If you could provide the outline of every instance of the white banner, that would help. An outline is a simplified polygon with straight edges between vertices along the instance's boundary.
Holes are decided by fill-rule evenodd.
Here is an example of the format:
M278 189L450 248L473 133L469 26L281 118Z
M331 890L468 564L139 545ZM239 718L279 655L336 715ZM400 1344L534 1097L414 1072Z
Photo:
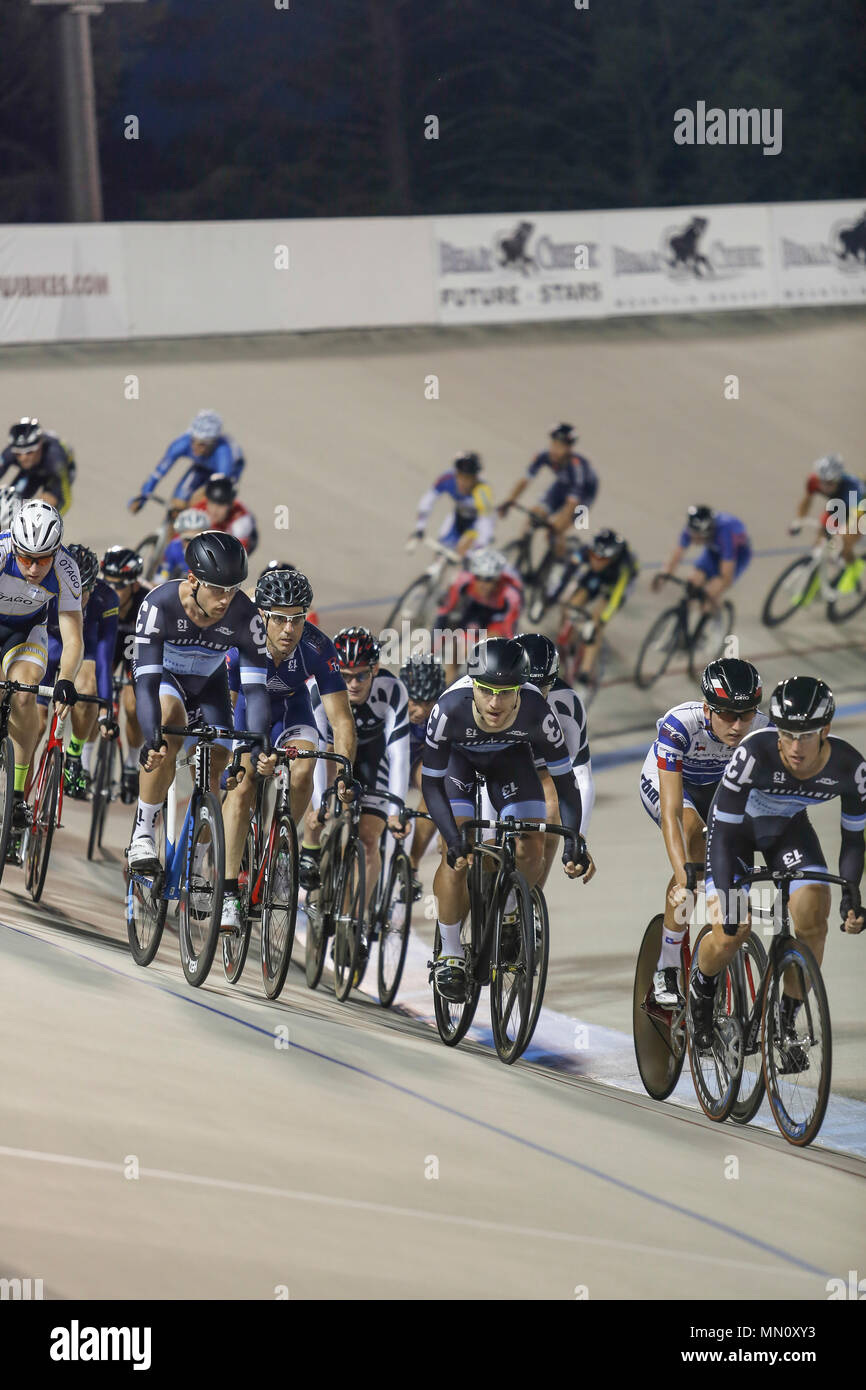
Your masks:
M770 209L777 279L777 301L780 305L793 306L808 304L859 302L866 300L866 202L798 203L773 205Z
M83 225L0 227L0 342L16 343L90 339L115 339L129 337L125 276L121 228L116 225L85 224Z

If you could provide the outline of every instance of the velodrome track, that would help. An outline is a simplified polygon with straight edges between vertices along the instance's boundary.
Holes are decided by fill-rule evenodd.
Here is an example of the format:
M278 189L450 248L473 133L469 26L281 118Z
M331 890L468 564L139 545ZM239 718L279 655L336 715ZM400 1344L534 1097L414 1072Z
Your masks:
M636 645L659 606L644 576L612 634L614 662L590 717L598 795L590 839L600 870L591 886L569 885L555 868L549 887L554 955L537 1060L504 1069L480 1036L451 1053L425 1020L424 962L431 924L422 917L401 1011L386 1015L363 994L340 1007L324 985L313 995L295 969L278 1003L263 1000L253 946L241 985L231 991L217 966L202 991L186 987L170 933L150 970L136 970L125 947L119 864L129 816L113 810L105 861L89 867L84 858L87 809L67 802L42 905L28 905L19 872L8 868L0 885L5 1083L0 1101L0 1277L43 1277L46 1297L275 1297L469 1297L632 1298L826 1298L826 1279L862 1266L862 1180L866 1170L866 1049L862 1008L866 942L831 931L825 965L834 1035L834 1095L821 1146L795 1153L774 1130L712 1125L685 1102L657 1106L637 1090L628 1044L634 952L667 880L659 837L636 800L638 755L649 743L655 717L692 691L676 671L645 696L626 682ZM706 500L747 517L759 555L735 593L740 653L758 662L767 688L794 669L824 674L848 713L837 733L866 747L865 620L835 630L813 611L771 634L757 620L765 592L791 543L784 530L809 461L834 447L862 472L862 320L839 316L447 334L418 333L20 350L0 352L0 402L9 419L32 410L75 443L81 470L66 534L100 548L148 529L122 509L164 445L202 404L217 405L248 454L246 497L264 525L259 561L283 554L310 572L323 625L384 620L386 602L421 566L401 551L419 493L459 448L477 447L500 496L557 418L573 419L603 481L593 522L615 524L631 539L647 570L667 552L687 501ZM815 816L828 855L837 851L838 806ZM290 531L267 532L276 505L290 507ZM740 400L724 400L724 377L739 375ZM439 376L439 400L424 400L424 377ZM139 376L139 400L124 399L124 378Z

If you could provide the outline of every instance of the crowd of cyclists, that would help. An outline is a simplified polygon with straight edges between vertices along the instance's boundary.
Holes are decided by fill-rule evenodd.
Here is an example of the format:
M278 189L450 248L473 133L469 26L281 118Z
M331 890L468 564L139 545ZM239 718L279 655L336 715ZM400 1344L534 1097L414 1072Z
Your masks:
M560 844L563 873L588 885L596 871L586 840L595 801L585 699L604 630L626 601L640 566L631 545L609 526L584 540L600 481L569 424L560 424L498 508L476 453L462 453L420 500L409 546L418 544L439 498L454 503L437 539L457 555L458 571L442 592L432 628L432 651L406 659L396 674L382 667L379 640L370 629L351 625L330 636L315 622L312 582L287 559L271 561L251 583L249 559L259 543L255 518L239 498L245 459L214 410L203 410L171 445L128 506L134 514L176 463L188 464L171 495L173 530L151 587L143 581L141 554L120 542L99 557L88 546L63 541L75 473L74 452L31 417L13 424L0 472L18 471L0 490L0 664L3 680L44 689L69 727L63 782L68 796L87 800L97 740L124 737L120 799L135 809L127 872L142 877L160 870L157 825L185 740L163 727L183 728L196 717L220 728L238 727L266 742L242 751L229 776L230 741L213 744L212 789L224 793L225 861L221 930L237 932L242 908L239 875L258 779L273 777L279 749L330 750L351 763L352 780L336 774L337 801L348 807L358 798L368 900L379 876L383 817L395 842L410 838L414 898L421 897L420 862L438 833L439 861L433 882L439 948L430 977L441 998L459 1003L466 993L467 854L460 827L475 814L475 783L482 777L490 815L539 823L517 841L516 862L530 889L545 882ZM767 863L816 872L827 866L807 808L838 796L841 806L840 876L858 885L863 871L866 818L866 760L831 730L836 704L827 683L811 675L794 675L775 686L764 714L761 676L749 661L722 656L704 669L699 693L662 714L636 788L642 804L661 832L670 867L654 996L661 1008L683 1004L681 907L692 887L687 866L705 862L710 934L703 938L687 1001L697 1047L709 1047L715 981L750 930L735 880L761 852ZM531 482L550 471L554 480L528 514L528 527L545 526L551 541L545 600L584 615L584 656L573 685L561 678L557 643L527 622L524 575L495 544L496 530ZM654 585L674 573L691 546L701 546L688 581L708 612L745 572L753 551L742 520L696 503ZM15 762L9 862L20 862L20 843L31 823L27 776L46 723L48 696L16 690L9 724ZM291 777L291 815L300 831L300 884L307 893L319 887L322 826L318 811L334 773L333 764L298 761ZM825 500L824 525L866 512L866 486L830 454L811 471L792 528L804 518L815 493ZM804 876L790 895L794 927L821 961L830 913L830 889ZM800 998L785 995L792 1072L809 1065L795 1038ZM456 629L473 638L465 668L442 658L444 636ZM431 819L407 826L398 811L414 791ZM850 895L842 893L843 930L859 933L865 923ZM841 565L854 563L857 526L846 532ZM543 831L545 823L565 829L561 842Z

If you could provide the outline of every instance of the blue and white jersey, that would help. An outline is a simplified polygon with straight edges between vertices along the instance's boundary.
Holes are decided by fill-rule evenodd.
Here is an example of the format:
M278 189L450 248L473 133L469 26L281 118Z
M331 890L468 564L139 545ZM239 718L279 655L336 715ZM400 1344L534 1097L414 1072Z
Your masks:
M179 459L188 459L190 466L189 472L193 470L202 475L202 483L212 474L225 474L237 483L246 464L240 447L231 437L224 435L220 437L211 453L205 457L196 457L192 452L192 435L188 431L170 443L164 455L141 489L141 496L148 496Z
M81 584L78 566L64 546L60 547L48 572L38 584L28 580L21 573L15 557L11 533L7 531L0 534L0 625L24 631L46 621L51 601L56 600L58 611L81 611Z
M651 749L658 770L681 772L684 781L698 785L712 785L720 781L735 750L718 740L712 732L701 701L688 701L673 708L657 721L658 736ZM769 717L758 711L751 726L750 733L767 728L770 724Z

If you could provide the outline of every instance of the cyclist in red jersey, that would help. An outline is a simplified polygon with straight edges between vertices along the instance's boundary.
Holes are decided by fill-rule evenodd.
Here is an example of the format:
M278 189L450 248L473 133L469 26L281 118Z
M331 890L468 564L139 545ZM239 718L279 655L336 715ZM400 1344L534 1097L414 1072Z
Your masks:
M434 624L434 644L441 647L443 633L447 630L464 632L477 640L485 636L515 637L523 605L523 591L520 579L508 565L506 558L501 552L486 547L467 556L468 568L457 575L443 601ZM443 654L447 683L451 684L457 676L457 661L445 659L447 652Z

